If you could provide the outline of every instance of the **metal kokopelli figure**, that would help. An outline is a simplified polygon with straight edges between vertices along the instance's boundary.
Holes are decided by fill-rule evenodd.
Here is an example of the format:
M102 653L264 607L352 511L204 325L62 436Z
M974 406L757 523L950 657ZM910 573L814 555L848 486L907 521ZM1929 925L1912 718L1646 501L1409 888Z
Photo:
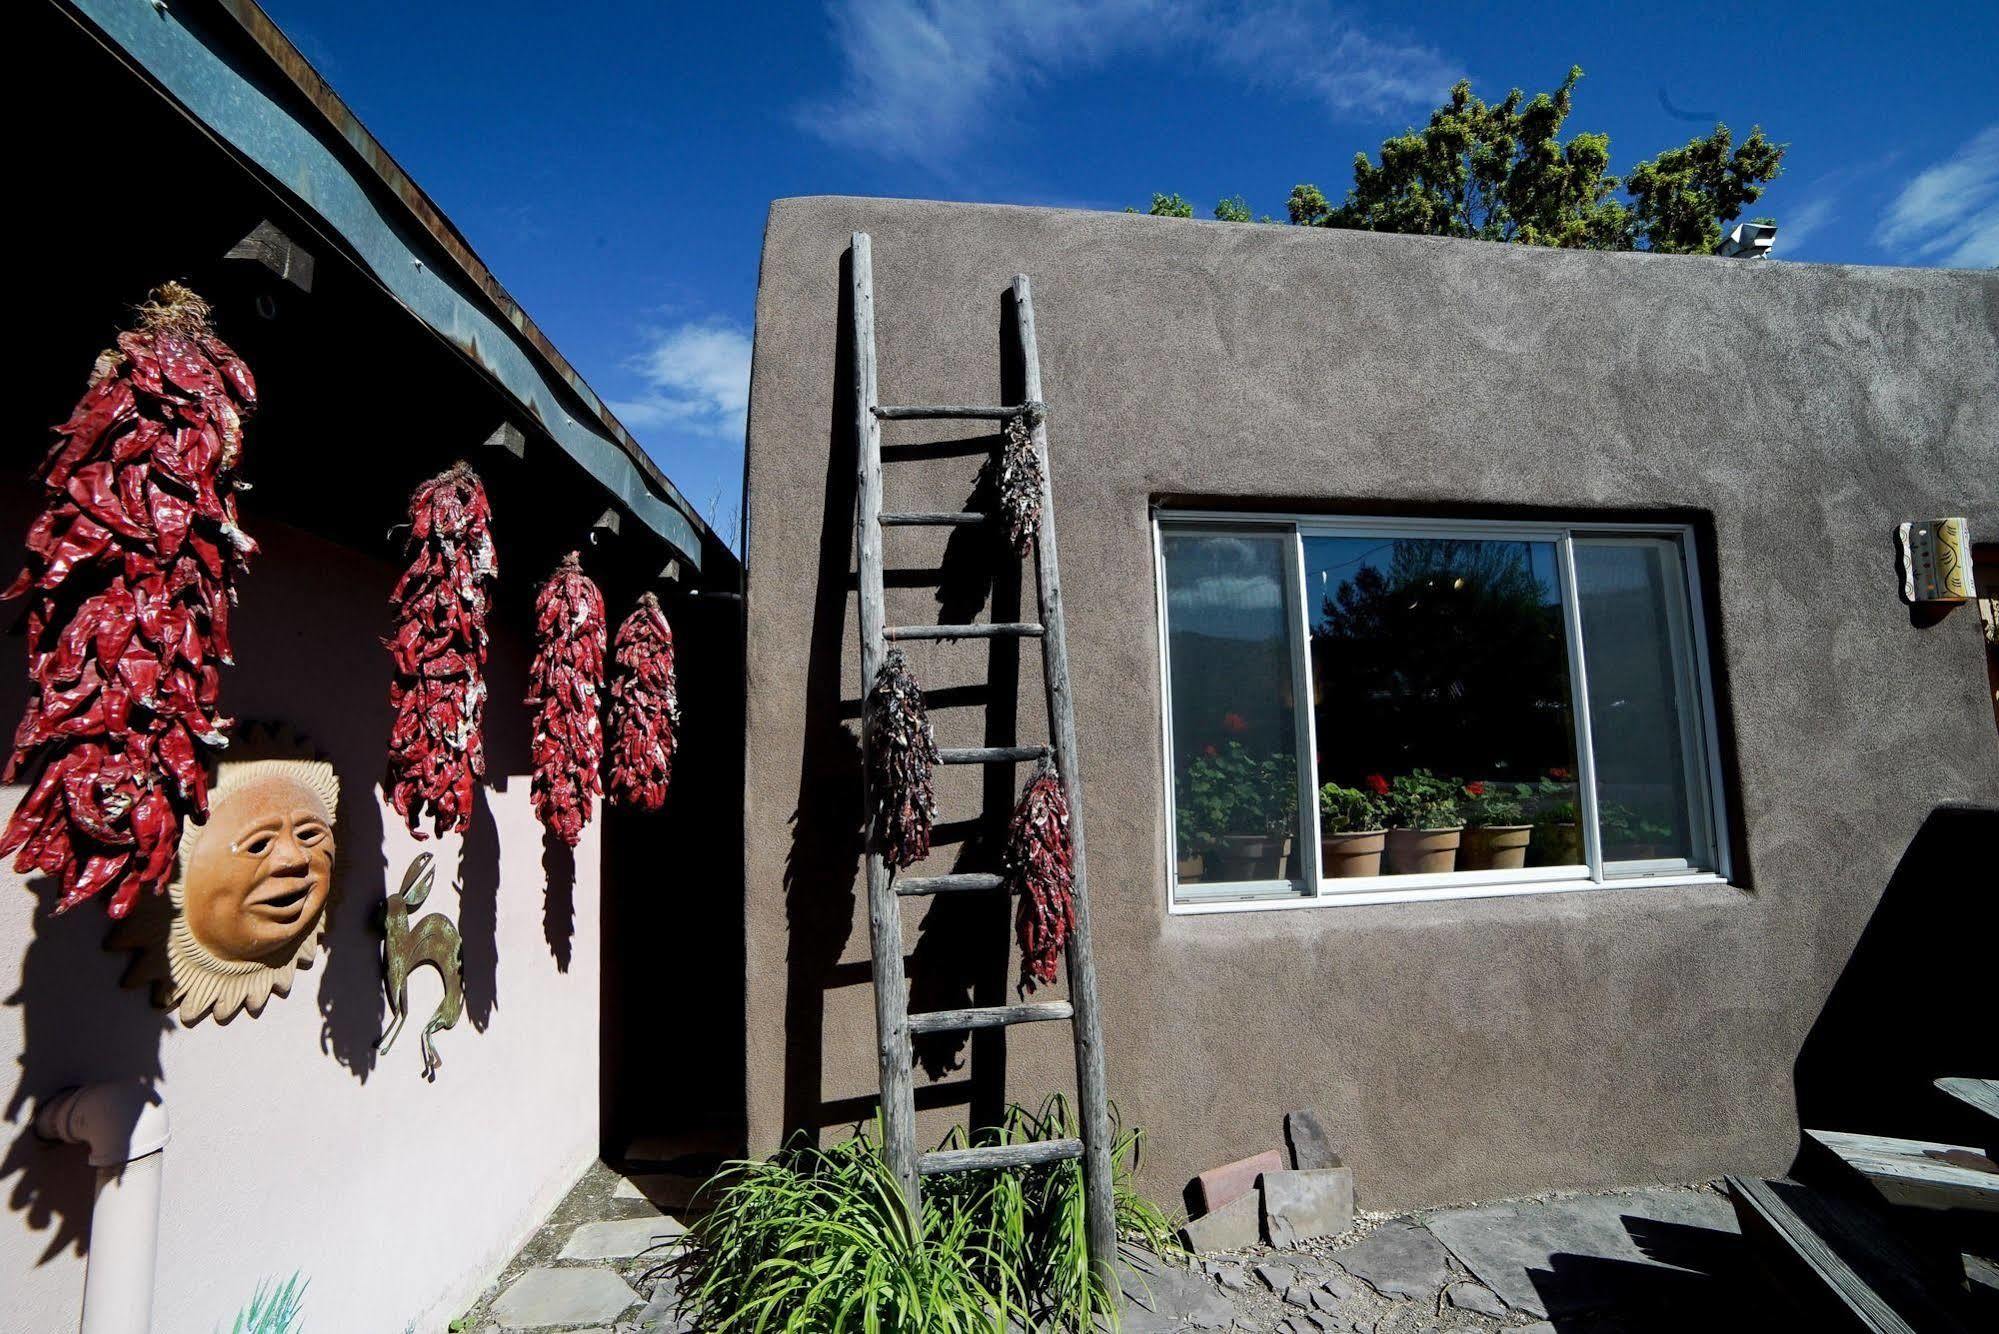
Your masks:
M404 876L401 888L386 899L385 944L385 986L392 1018L378 1045L378 1053L386 1054L407 1020L407 985L410 974L426 964L435 968L442 978L444 995L420 1035L425 1077L433 1079L441 1062L432 1043L432 1034L454 1026L462 1014L462 944L459 931L449 919L436 912L424 916L411 926L410 914L427 900L435 881L434 855L425 851L414 860Z

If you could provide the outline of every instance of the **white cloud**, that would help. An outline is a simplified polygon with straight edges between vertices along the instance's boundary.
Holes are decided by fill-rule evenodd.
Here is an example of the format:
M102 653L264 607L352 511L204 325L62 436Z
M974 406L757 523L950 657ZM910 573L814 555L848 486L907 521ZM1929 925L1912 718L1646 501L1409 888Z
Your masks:
M718 321L697 321L649 331L643 350L628 363L644 384L644 392L632 399L610 403L612 410L630 429L670 427L693 434L741 440L745 429L752 340L737 326Z
M1809 240L1812 235L1820 230L1837 215L1838 196L1831 188L1819 187L1818 192L1809 196L1799 205L1776 214L1778 230L1771 252L1773 258L1795 258L1797 253Z
M802 126L835 143L936 165L989 117L999 117L1048 78L1129 55L1171 50L1215 65L1255 85L1291 88L1317 99L1333 114L1376 113L1422 104L1438 97L1455 77L1455 66L1430 47L1371 33L1330 4L1297 2L1271 9L1222 0L991 0L975 5L943 0L858 0L833 12L834 35L844 68L839 95L799 109Z
M1951 157L1920 172L1904 188L1889 207L1876 232L1876 243L1902 260L1956 267L1999 267L1999 123L1985 128Z

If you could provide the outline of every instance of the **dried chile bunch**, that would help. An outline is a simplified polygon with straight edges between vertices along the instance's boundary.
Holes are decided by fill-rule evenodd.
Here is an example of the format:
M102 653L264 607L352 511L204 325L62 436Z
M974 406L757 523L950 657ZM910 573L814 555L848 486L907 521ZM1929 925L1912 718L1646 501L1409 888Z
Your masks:
M543 825L570 847L576 846L592 812L592 798L602 792L600 769L605 747L600 713L606 650L606 619L603 598L596 584L582 571L579 554L570 551L536 597L536 644L525 702L534 712L532 804Z
M617 669L610 686L609 724L609 784L611 797L625 807L651 812L663 807L670 782L679 716L672 630L655 596L647 592L617 630L613 656Z
M1073 876L1074 860L1068 800L1064 785L1054 765L1044 761L1025 787L1012 819L1002 867L1010 891L1018 896L1016 931L1022 954L1022 992L1056 981L1058 961L1074 930Z
M1044 475L1040 457L1033 445L1032 429L1037 419L1031 410L1008 420L1005 430L1005 443L987 465L990 480L1000 512L1005 521L1009 540L1018 555L1025 557L1032 547L1040 519Z
M876 674L867 702L869 784L875 807L873 823L876 849L890 866L903 869L928 855L936 812L931 776L940 758L924 700L900 649L890 649Z
M183 819L207 817L207 759L224 746L231 720L218 713L220 667L232 661L227 621L255 543L238 527L235 495L243 425L257 405L249 368L213 332L208 304L186 287L169 281L138 308L136 324L96 359L87 389L38 470L48 499L26 536L27 566L1 597L24 597L30 697L3 775L7 782L40 766L39 778L17 808L0 843L0 856L16 854L15 869L59 878L58 913L108 888L110 917L124 918L142 890L162 892L174 868Z
M390 700L393 715L384 788L413 835L424 837L418 827L427 803L438 835L468 828L476 787L485 774L482 721L487 690L483 677L489 639L486 620L497 570L489 500L476 472L463 462L419 486L411 498L410 529L404 550L409 562L392 595L397 627L384 643L393 658Z

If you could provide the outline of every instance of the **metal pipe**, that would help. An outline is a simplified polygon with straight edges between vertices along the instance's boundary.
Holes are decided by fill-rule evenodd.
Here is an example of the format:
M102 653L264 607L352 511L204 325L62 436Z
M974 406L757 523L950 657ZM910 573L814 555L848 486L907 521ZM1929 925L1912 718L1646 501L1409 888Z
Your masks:
M167 1114L155 1091L143 1080L94 1083L62 1092L39 1107L35 1130L45 1139L85 1145L97 1176L79 1334L147 1334L151 1328L163 1157L171 1133Z

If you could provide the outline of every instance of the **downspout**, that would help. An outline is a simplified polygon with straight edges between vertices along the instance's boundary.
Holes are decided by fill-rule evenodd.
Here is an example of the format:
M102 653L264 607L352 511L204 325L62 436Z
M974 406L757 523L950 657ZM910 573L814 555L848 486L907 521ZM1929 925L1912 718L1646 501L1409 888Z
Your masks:
M46 1139L86 1145L97 1176L79 1334L148 1334L151 1328L163 1157L170 1134L166 1111L146 1081L98 1082L65 1091L41 1105L35 1120L36 1131Z

